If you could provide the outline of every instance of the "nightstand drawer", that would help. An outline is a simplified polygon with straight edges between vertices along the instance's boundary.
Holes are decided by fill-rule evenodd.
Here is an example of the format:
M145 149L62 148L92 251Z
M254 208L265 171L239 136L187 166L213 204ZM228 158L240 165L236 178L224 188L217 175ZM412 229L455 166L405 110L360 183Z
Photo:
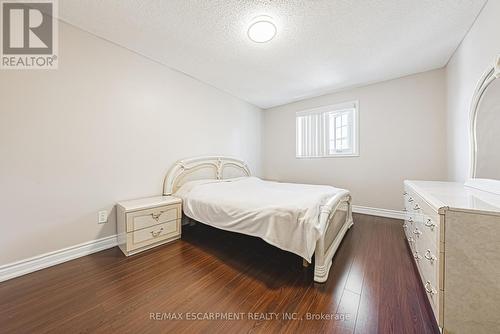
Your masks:
M127 225L127 232L130 232L140 230L149 227L157 226L157 225L176 220L181 218L181 204L176 204L150 209L127 213L126 217Z
M147 246L169 239L180 236L181 220L177 219L161 224L128 233L127 234L127 251L130 251Z

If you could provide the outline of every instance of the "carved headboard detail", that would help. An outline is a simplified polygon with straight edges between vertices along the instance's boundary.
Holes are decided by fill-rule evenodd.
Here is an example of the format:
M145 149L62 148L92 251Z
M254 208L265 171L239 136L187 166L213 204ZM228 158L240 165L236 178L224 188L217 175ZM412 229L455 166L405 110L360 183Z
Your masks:
M185 183L189 181L205 179L224 179L251 175L249 168L242 160L234 158L221 156L202 156L200 157L188 158L177 161L169 170L164 180L163 195L170 195L174 193Z

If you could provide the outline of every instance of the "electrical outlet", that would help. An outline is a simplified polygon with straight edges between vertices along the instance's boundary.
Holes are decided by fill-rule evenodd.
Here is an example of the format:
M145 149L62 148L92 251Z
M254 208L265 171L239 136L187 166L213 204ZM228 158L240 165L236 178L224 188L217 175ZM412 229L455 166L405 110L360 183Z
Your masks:
M108 215L106 210L103 210L98 212L98 223L100 224L107 223Z

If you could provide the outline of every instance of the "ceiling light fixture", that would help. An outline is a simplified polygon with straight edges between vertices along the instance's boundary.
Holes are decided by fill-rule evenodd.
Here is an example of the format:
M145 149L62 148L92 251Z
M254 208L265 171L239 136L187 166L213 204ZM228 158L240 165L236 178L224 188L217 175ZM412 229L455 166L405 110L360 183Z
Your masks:
M254 42L259 43L264 43L268 42L274 38L277 32L277 29L274 23L272 22L270 17L266 16L262 16L255 19L255 20L250 26L247 33L249 38Z

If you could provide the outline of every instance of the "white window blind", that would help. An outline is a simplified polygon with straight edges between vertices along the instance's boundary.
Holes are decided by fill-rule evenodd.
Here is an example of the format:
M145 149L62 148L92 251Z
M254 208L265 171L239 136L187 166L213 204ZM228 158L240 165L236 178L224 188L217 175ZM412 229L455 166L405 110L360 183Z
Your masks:
M328 106L300 112L296 113L296 156L301 158L314 157L349 156L358 156L358 102L349 102L344 104Z

